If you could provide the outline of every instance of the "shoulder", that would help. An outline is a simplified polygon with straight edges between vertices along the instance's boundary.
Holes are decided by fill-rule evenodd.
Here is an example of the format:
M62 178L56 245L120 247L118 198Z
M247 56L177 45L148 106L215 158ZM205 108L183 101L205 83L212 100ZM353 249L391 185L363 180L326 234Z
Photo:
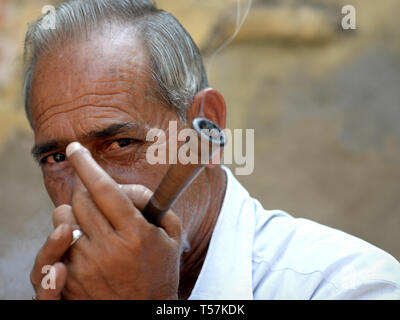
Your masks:
M282 210L264 210L258 201L254 200L256 208L255 213L255 229L252 258L254 287L258 289L254 296L273 295L269 298L320 299L354 299L358 298L375 299L400 299L400 264L394 257L382 250L358 238L343 232L306 219L294 218ZM273 288L274 292L265 288Z

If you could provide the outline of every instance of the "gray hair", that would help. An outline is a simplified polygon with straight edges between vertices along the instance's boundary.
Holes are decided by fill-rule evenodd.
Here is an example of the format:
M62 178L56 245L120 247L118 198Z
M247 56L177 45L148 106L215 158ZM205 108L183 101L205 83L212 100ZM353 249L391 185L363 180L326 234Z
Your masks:
M25 67L24 94L25 108L29 122L33 128L33 124L30 103L31 86L35 65L40 54L69 39L89 34L105 25L112 24L137 28L142 41L150 56L150 73L157 91L157 96L161 98L162 102L174 108L179 116L184 119L187 111L196 93L208 87L207 77L200 52L193 40L177 19L167 12L158 9L152 1L148 0L69 0L61 3L55 10L56 29L51 29L43 23L45 15L29 25L25 40Z

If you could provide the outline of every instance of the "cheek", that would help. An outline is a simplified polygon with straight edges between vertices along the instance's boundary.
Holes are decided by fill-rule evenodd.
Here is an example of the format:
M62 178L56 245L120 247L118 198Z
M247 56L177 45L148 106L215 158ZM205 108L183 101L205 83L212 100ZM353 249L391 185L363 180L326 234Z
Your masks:
M107 165L103 165L103 167L108 174L119 184L136 184L143 185L150 189L154 191L161 181L163 177L168 169L168 165L155 165L145 164L138 167L119 166L108 163Z
M57 207L63 204L67 204L70 205L72 201L73 187L73 180L70 176L66 175L54 174L50 174L43 172L45 186L48 193L55 207Z

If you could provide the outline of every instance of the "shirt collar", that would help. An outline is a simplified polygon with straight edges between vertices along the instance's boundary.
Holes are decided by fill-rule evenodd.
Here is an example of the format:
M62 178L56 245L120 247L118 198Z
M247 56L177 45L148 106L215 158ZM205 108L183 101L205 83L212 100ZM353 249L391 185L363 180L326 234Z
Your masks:
M233 175L231 171L226 167L222 166L227 178L227 183L225 195L219 216L211 238L208 250L201 270L195 285L189 298L194 300L215 299L233 300L235 299L244 300L253 298L252 281L252 248L255 226L255 218L252 212L255 208L246 208L246 206L251 206L251 202L247 201L249 194Z

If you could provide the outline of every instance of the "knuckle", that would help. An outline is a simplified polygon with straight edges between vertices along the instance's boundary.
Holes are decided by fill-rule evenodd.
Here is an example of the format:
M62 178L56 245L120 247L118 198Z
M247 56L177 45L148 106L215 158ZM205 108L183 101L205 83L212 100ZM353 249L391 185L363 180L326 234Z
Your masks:
M63 204L61 205L54 209L56 210L53 211L58 212L65 212L65 211L70 209L71 208L70 206L66 204Z
M170 210L167 214L168 214L168 225L170 226L170 230L172 231L174 235L176 235L180 237L182 233L182 224L181 220L175 213Z
M146 187L142 185L131 185L124 187L123 190L128 197L129 198L137 205L143 204L149 200L153 194L151 190Z
M173 213L172 214L172 221L174 228L174 229L180 233L182 230L182 223L180 218Z
M149 189L146 187L142 185L136 185L137 191L142 194L143 194L145 198L150 198L152 196L153 192Z
M53 223L55 223L61 220L70 209L71 207L68 205L62 205L58 207L53 211L52 219L53 217Z

